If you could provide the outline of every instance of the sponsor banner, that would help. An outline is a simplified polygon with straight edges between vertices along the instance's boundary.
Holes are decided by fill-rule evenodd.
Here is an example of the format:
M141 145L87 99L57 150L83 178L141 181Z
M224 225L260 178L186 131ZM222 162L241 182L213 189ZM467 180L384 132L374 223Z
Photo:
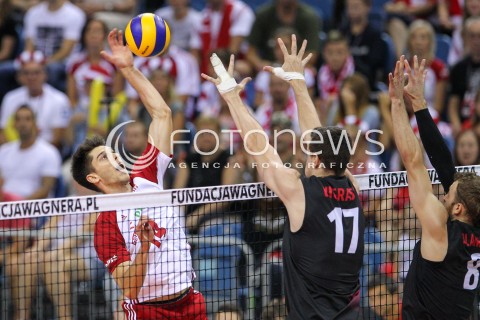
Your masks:
M209 203L227 201L234 201L276 197L276 195L262 183L253 183L249 184L244 184L208 187L202 188L183 189L167 190L156 192L114 194L82 197L57 198L40 200L9 202L0 203L0 220L46 217L69 214L111 211L164 206L178 206L202 203Z
M228 201L237 201L276 197L276 195L262 183L243 184L186 189L165 190L151 193L127 193L104 195L46 199L29 201L6 202L0 203L0 220L46 217L69 214L111 211L164 206L178 206L202 203L210 203ZM387 173L368 175L357 175L356 178L361 190L367 190L408 186L407 172L387 172ZM458 172L475 172L480 175L480 166L467 166L465 167L457 167ZM437 173L433 170L428 170L429 176L433 184L439 184Z
M395 187L403 187L408 186L408 179L407 174L404 170L399 172L389 172L378 174L373 174L357 175L356 178L361 190L367 190L388 188ZM478 175L480 175L480 166L464 166L456 168L457 172L474 172ZM432 169L429 169L428 172L429 177L432 184L440 184L436 171Z

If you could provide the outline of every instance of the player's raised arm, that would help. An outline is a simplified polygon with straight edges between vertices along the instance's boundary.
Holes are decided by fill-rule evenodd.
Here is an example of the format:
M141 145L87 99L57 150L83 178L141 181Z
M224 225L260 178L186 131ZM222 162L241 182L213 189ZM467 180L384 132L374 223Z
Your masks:
M149 129L149 142L166 154L170 154L170 139L172 128L171 110L160 94L150 82L133 64L133 54L123 42L123 36L122 31L118 31L114 29L108 34L108 42L111 50L111 54L105 51L101 52L102 57L115 65L126 79L138 93L139 96L152 118L152 122Z
M408 61L405 61L405 67L409 80L407 85L404 89L405 102L410 103L415 113L420 135L423 145L432 165L436 170L440 181L444 188L445 193L448 193L450 187L454 181L455 168L453 162L452 156L437 126L433 120L428 110L424 96L424 79L419 70L418 56L414 56L414 64L413 73Z
M394 73L389 73L389 93L392 103L392 118L395 119L393 125L395 142L404 165L407 171L410 200L422 226L422 233L421 252L423 257L428 260L435 261L442 261L446 254L448 246L447 228L446 224L448 217L447 211L440 201L435 197L427 171L423 161L423 152L415 135L410 125L404 102L404 69L405 59L403 55L397 62ZM416 80L421 77L425 77L426 73L424 60L417 70Z
M227 71L216 54L212 54L211 61L218 78L215 79L202 73L203 78L215 84L218 90L227 103L236 125L245 144L246 150L254 159L257 165L257 169L261 180L265 182L268 187L277 194L287 207L292 203L292 199L299 194L303 195L303 186L300 180L299 174L296 170L284 167L279 155L270 144L267 136L263 129L244 104L239 94L251 78L246 78L238 85L233 77L234 61L234 55L231 56L228 72ZM303 210L299 210L302 214L300 221L300 226L303 221ZM291 223L295 226L295 220Z
M280 67L274 68L270 66L264 67L264 70L270 72L274 75L290 83L294 91L296 101L298 110L298 116L301 132L303 133L308 130L313 130L313 129L321 126L321 122L319 118L312 100L308 92L308 90L304 76L304 71L305 65L307 65L312 56L311 52L304 58L307 41L304 40L300 49L297 54L297 43L296 36L292 33L292 38L291 53L287 53L289 52L281 38L278 38L278 44L284 56L284 64Z

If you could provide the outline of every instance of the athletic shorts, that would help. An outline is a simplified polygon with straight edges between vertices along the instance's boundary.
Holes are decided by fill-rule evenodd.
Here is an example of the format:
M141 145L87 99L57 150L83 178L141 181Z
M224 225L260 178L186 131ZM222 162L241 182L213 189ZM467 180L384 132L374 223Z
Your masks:
M141 303L135 304L131 302L124 302L122 306L126 315L126 320L147 320L167 319L172 320L208 320L206 312L206 306L204 298L202 294L191 287L185 294L175 299L167 301L147 303Z

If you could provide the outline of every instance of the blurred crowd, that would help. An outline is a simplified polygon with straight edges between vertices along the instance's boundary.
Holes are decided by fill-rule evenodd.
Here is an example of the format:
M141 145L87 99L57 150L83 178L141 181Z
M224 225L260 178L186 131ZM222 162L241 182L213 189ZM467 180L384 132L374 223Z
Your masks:
M172 109L176 143L171 152L174 157L165 182L165 188L187 188L257 182L255 167L238 134L225 131L236 129L228 108L212 84L201 80L200 72L213 75L208 58L214 52L225 62L235 53L235 78L253 77L242 97L272 141L285 164L302 172L304 160L301 148L295 98L288 84L264 71L263 66L281 66L283 58L276 39L281 38L288 49L295 33L299 41L308 40L307 51L313 54L305 73L305 79L323 125L345 126L356 144L349 169L354 174L369 174L403 169L393 141L390 105L385 83L397 57L403 54L411 62L414 55L427 61L428 71L425 90L426 103L452 153L456 166L480 165L480 0L270 0L161 0L157 1L135 0L0 0L0 201L26 200L89 194L86 190L75 184L69 172L69 158L85 137L96 135L118 139L125 147L118 151L131 163L146 147L149 117L137 94L124 80L120 72L99 54L106 49L106 36L112 28L124 29L130 18L141 12L154 12L169 23L172 34L171 46L163 56L149 58L135 57L135 64L151 81ZM365 238L367 243L392 243L403 249L400 253L367 255L363 286L372 285L363 295L375 295L376 290L386 290L400 300L401 284L408 269L411 251L420 231L404 188L362 194L364 212L370 221ZM52 285L52 271L84 279L100 277L88 271L97 263L94 252L77 248L93 248L81 241L24 241L16 238L3 248L9 258L2 259L5 273L10 277L12 288L30 288L37 277L43 277L61 316L72 314L64 300L71 288ZM190 233L201 233L213 225L227 222L242 225L241 237L253 247L258 265L264 258L262 254L270 242L282 237L285 214L277 200L239 205L230 203L191 206L185 209L185 223ZM2 228L53 228L59 230L81 229L87 233L96 217L87 215L73 218L3 222ZM31 261L44 251L48 252L41 265L32 264L32 271L16 267L19 261ZM84 266L60 264L59 256L82 255ZM34 290L14 290L12 296L28 305ZM380 318L386 312L399 312L375 307L375 299L369 299L371 307ZM19 318L29 318L28 310L17 311ZM412 127L416 128L413 111L409 110ZM235 213L242 210L252 213L240 217ZM396 278L394 291L389 280ZM36 275L26 279L25 274Z

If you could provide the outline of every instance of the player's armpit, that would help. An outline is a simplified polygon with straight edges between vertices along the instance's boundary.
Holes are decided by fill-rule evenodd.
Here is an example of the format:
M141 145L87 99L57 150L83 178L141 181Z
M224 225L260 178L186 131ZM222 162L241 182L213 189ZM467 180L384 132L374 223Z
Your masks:
M271 163L268 167L263 169L263 177L262 179L265 183L280 199L284 204L286 206L290 222L290 228L292 232L298 231L303 223L305 208L305 197L303 185L300 179L300 174L296 169L287 168L281 163Z
M433 193L431 183L426 168L422 165L417 168L408 170L408 184L410 200L413 208L420 222L422 229L422 234L421 253L424 258L431 261L443 261L448 249L448 241L447 226L448 214L444 206Z

